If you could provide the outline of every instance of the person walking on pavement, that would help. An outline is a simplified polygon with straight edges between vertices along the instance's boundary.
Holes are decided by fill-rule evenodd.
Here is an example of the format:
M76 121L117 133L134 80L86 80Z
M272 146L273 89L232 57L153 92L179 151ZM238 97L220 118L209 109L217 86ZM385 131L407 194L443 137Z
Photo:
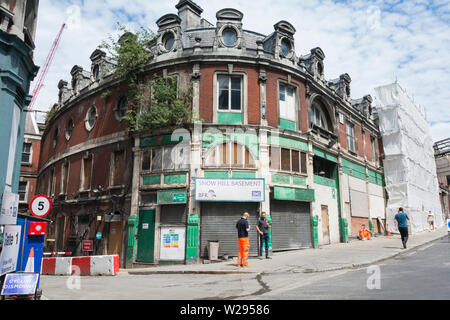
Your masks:
M394 216L396 229L400 232L403 246L406 250L407 247L406 244L408 240L408 226L409 218L407 214L403 212L403 208L401 207L400 206L398 213Z
M262 259L262 252L263 244L265 245L265 249L266 259L271 259L269 256L269 244L268 246L269 240L269 228L271 228L271 224L267 221L265 212L262 212L260 218L257 223L256 228L260 236L260 242L259 255Z
M429 226L430 231L435 229L434 224L434 214L430 211L429 211L427 219Z
M239 252L238 254L237 265L243 267L248 267L249 242L248 233L250 231L250 227L248 221L249 216L250 216L248 212L245 212L241 218L237 223L236 226L238 233L238 246Z

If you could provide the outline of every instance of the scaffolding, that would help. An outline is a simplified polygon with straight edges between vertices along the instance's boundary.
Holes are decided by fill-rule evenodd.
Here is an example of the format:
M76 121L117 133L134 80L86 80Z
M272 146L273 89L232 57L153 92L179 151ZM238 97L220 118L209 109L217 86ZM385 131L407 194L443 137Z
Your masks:
M388 196L386 212L386 220L389 232L395 232L394 217L401 206L410 217L410 232L416 233L428 230L427 218L429 210L434 214L435 226L439 227L444 223L439 196L439 188L436 169L434 148L429 125L424 114L401 87L397 83L374 88L378 99L377 110L385 157L384 161L384 169L386 189Z

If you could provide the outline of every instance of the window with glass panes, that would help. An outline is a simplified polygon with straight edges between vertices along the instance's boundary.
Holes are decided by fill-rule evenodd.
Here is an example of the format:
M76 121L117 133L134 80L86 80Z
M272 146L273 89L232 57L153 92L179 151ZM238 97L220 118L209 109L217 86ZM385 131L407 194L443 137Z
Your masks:
M24 163L30 163L31 161L31 150L32 144L30 143L25 143L23 144L22 161Z
M279 84L279 106L280 118L285 120L296 121L295 95L295 91L293 87L287 86L283 84Z
M376 148L376 142L374 137L371 137L370 139L371 143L371 147L372 161L376 162L377 161Z
M347 122L346 125L346 135L347 149L351 151L356 152L356 145L354 135L354 128L353 124Z
M219 92L218 99L218 111L241 111L242 107L242 77L236 76L218 75L218 88Z
M26 201L26 197L27 185L28 184L25 180L24 182L19 182L19 187L18 191L19 195L19 201L22 202Z
M178 145L176 146L168 146L149 149L143 151L142 158L142 171L149 171L153 172L171 170L187 170L189 167L189 149L182 145Z
M298 173L307 174L307 160L306 153L298 150L274 146L269 147L270 165L270 169L281 171L285 171L294 173Z

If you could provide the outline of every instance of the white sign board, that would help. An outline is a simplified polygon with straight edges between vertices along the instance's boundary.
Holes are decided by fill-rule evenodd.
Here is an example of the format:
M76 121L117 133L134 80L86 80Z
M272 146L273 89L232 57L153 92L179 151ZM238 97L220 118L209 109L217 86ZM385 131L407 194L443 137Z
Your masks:
M195 201L225 201L248 202L265 202L265 179L219 179L197 178L195 181Z
M21 236L21 225L6 225L4 234L3 243L3 247L2 251L0 255L0 276L1 276L7 273L11 273L16 271L19 248Z
M19 200L19 195L17 194L12 193L5 189L3 193L2 202L2 204L0 216L0 225L14 225L17 223L17 219Z
M185 260L185 239L186 227L161 227L161 241L160 256L160 260Z

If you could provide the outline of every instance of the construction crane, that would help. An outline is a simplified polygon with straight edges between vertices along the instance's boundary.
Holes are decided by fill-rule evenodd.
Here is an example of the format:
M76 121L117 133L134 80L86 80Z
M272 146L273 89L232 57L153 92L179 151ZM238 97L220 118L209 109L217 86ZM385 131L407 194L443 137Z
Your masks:
M64 22L56 38L53 43L49 53L46 59L44 66L39 74L38 80L32 93L32 99L28 108L30 111L33 107L40 90L44 85L44 81L49 68L56 52L57 47L58 47L62 34L66 26Z

